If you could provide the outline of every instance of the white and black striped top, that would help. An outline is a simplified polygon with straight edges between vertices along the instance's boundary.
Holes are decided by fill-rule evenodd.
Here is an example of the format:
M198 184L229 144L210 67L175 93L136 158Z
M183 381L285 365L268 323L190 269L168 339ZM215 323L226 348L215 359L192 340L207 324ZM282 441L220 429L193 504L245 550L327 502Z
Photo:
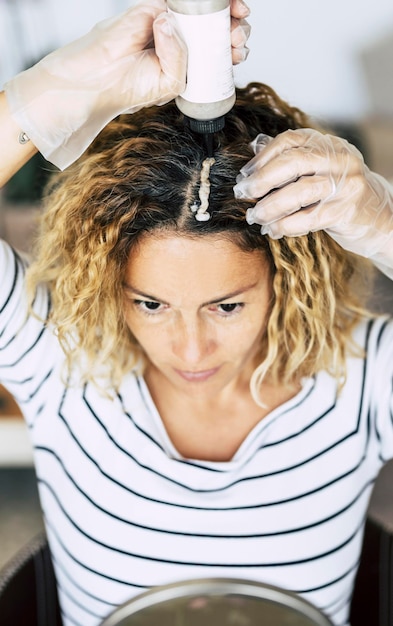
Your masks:
M55 565L65 626L94 626L119 604L152 586L184 579L212 576L225 576L258 580L298 592L329 615L336 625L347 625L349 603L361 545L364 516L375 477L384 461L393 455L392 402L393 324L384 318L363 324L357 331L357 340L366 346L367 359L349 359L347 384L339 397L335 381L324 372L305 382L300 394L268 415L252 430L231 462L223 463L181 459L170 442L143 380L130 374L113 401L101 396L93 385L66 387L62 383L62 355L54 335L34 318L25 319L23 264L5 244L0 250L0 263L3 274L0 302L0 380L15 395L25 415L33 440L40 495ZM43 289L36 298L36 310L45 316L50 298Z

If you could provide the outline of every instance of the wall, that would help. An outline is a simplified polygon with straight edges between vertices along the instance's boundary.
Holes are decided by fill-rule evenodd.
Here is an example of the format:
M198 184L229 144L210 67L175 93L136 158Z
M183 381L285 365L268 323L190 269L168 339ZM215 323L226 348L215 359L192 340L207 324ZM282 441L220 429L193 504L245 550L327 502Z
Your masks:
M249 0L253 30L250 40L250 55L246 64L237 71L238 80L244 82L257 79L270 84L282 97L310 114L327 119L359 119L375 111L375 92L384 87L386 106L393 117L393 43L384 49L385 58L383 66L374 67L373 60L366 67L365 58L369 60L386 40L393 36L393 2L389 0L332 0L324 3L313 0L275 0L269 3L258 0ZM373 75L372 95L370 91L370 71Z
M261 0L247 0L252 12L250 20L254 29L249 43L251 51L248 61L236 70L237 83L243 85L251 79L269 83L285 99L312 115L329 120L359 119L371 114L393 115L393 0L333 0L324 3L313 0L276 0L268 2ZM133 4L127 0L66 0L0 0L0 84L20 69L20 65L28 56L35 57L86 32L96 22Z

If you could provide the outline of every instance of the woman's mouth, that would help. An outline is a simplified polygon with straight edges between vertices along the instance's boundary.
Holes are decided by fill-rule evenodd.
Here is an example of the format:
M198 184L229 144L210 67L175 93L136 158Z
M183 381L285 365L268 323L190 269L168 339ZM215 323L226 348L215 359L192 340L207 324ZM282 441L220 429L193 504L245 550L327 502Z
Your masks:
M187 371L175 369L175 372L185 380L189 382L202 382L207 380L213 376L219 369L218 367L207 370L195 371Z

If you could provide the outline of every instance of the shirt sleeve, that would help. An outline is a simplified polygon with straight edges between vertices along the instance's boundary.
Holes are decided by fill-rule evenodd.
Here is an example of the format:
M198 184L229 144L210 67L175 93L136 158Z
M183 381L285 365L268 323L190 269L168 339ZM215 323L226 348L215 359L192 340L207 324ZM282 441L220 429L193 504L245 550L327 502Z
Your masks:
M385 462L393 457L393 320L385 317L376 320L372 326L368 339L366 364L367 370L366 386L368 386L371 400L369 421L379 446L381 462Z
M2 276L0 294L0 383L9 388L9 383L19 383L33 377L39 363L43 356L45 327L49 309L49 297L45 288L38 288L33 305L36 315L29 315L25 286L27 263L22 257L5 242L0 241L0 271Z

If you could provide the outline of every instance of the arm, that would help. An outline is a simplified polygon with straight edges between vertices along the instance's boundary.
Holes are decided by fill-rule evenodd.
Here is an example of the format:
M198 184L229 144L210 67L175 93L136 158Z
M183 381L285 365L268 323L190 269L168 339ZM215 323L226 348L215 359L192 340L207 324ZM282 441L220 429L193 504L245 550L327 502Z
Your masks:
M7 182L38 150L30 140L22 145L19 141L19 136L22 131L11 115L4 91L0 93L0 144L2 153L7 157L0 160L0 188L4 186Z
M235 187L236 197L253 198L254 205L247 215L248 222L262 224L261 232L275 238L286 236L298 236L319 230L324 230L345 249L370 259L380 270L393 279L393 187L381 176L370 171L366 165L360 152L345 140L310 129L300 129L285 132L273 139L260 135L253 144L256 155L242 170L239 182Z
M163 104L178 95L184 89L186 69L186 48L169 15L165 11L166 5L165 0L144 0L122 14L99 23L88 33L79 39L49 54L34 66L22 72L5 84L5 91L8 104L14 123L24 131L43 156L62 170L79 158L105 125L121 113L132 113L146 106Z
M63 170L80 156L104 127L119 114L132 113L144 107L164 104L179 95L185 88L187 53L186 47L177 30L175 20L166 10L166 0L143 0L120 15L97 24L88 34L43 58L40 62L9 81L5 86L6 102L2 94L0 117L1 145L8 148L1 152L0 168L2 184L38 150L50 161ZM250 12L241 0L231 0L233 63L241 62L246 56L249 27L244 18ZM21 146L18 140L22 128L31 141Z

